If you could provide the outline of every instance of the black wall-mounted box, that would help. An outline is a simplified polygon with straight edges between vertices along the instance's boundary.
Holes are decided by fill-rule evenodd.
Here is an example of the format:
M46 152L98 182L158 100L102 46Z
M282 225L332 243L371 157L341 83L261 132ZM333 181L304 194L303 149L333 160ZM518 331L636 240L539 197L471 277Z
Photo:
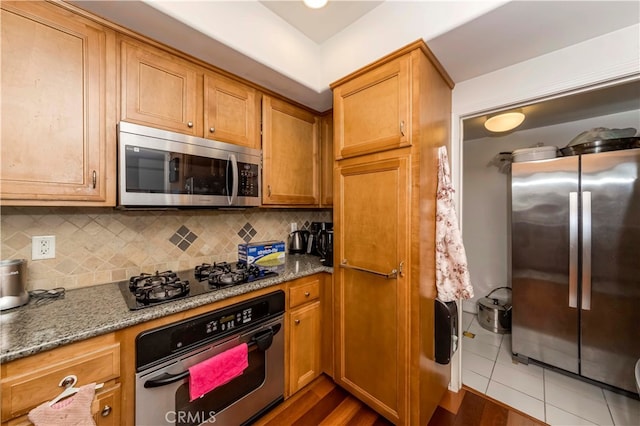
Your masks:
M442 302L436 299L435 302L435 362L442 364L449 364L453 355L458 347L458 312L456 302Z

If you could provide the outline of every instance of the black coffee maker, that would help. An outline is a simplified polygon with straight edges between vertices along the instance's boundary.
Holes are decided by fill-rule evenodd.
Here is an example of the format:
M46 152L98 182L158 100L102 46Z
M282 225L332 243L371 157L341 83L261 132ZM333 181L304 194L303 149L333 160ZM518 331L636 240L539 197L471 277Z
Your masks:
M321 263L325 266L333 266L333 230L322 229L318 235L318 250L320 257Z
M309 228L310 233L309 235L307 247L307 253L316 256L321 256L318 250L318 236L322 230L333 230L333 222L312 222Z

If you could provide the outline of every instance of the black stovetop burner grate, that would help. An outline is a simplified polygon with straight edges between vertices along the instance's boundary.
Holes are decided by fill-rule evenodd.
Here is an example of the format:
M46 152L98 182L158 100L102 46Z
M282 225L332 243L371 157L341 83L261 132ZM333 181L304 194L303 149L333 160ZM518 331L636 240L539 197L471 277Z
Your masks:
M234 263L220 262L222 263L207 264L205 263L195 267L195 276L201 281L207 281L209 284L218 288L244 283L251 282L263 278L277 275L277 273L268 270L262 269L255 265L248 265L241 262Z
M129 289L137 301L143 304L155 303L174 299L186 296L190 289L188 280L181 280L175 272L171 271L157 272L154 274L143 273L137 276L131 277L129 281Z
M136 310L148 307L182 298L190 297L215 291L219 289L242 284L278 275L277 273L254 265L247 265L240 262L235 263L222 262L210 264L203 263L190 271L175 272L171 271L158 272L154 274L142 273L118 284L129 310ZM194 282L189 282L195 277Z

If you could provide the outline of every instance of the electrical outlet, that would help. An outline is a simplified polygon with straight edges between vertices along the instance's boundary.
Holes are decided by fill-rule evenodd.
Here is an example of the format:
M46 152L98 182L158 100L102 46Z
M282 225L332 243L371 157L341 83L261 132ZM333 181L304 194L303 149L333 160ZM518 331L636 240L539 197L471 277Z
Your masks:
M293 232L297 230L297 223L295 222L291 222L290 225L291 232Z
M55 258L55 236L33 236L32 239L32 260L51 259Z

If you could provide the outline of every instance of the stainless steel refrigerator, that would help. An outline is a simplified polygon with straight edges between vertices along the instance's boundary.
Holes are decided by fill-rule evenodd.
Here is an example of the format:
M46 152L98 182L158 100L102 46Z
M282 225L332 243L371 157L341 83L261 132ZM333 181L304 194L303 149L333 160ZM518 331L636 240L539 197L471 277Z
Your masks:
M511 270L513 306L512 321L512 350L516 358L522 361L537 361L635 394L634 366L640 356L640 149L628 149L512 164L511 187Z

